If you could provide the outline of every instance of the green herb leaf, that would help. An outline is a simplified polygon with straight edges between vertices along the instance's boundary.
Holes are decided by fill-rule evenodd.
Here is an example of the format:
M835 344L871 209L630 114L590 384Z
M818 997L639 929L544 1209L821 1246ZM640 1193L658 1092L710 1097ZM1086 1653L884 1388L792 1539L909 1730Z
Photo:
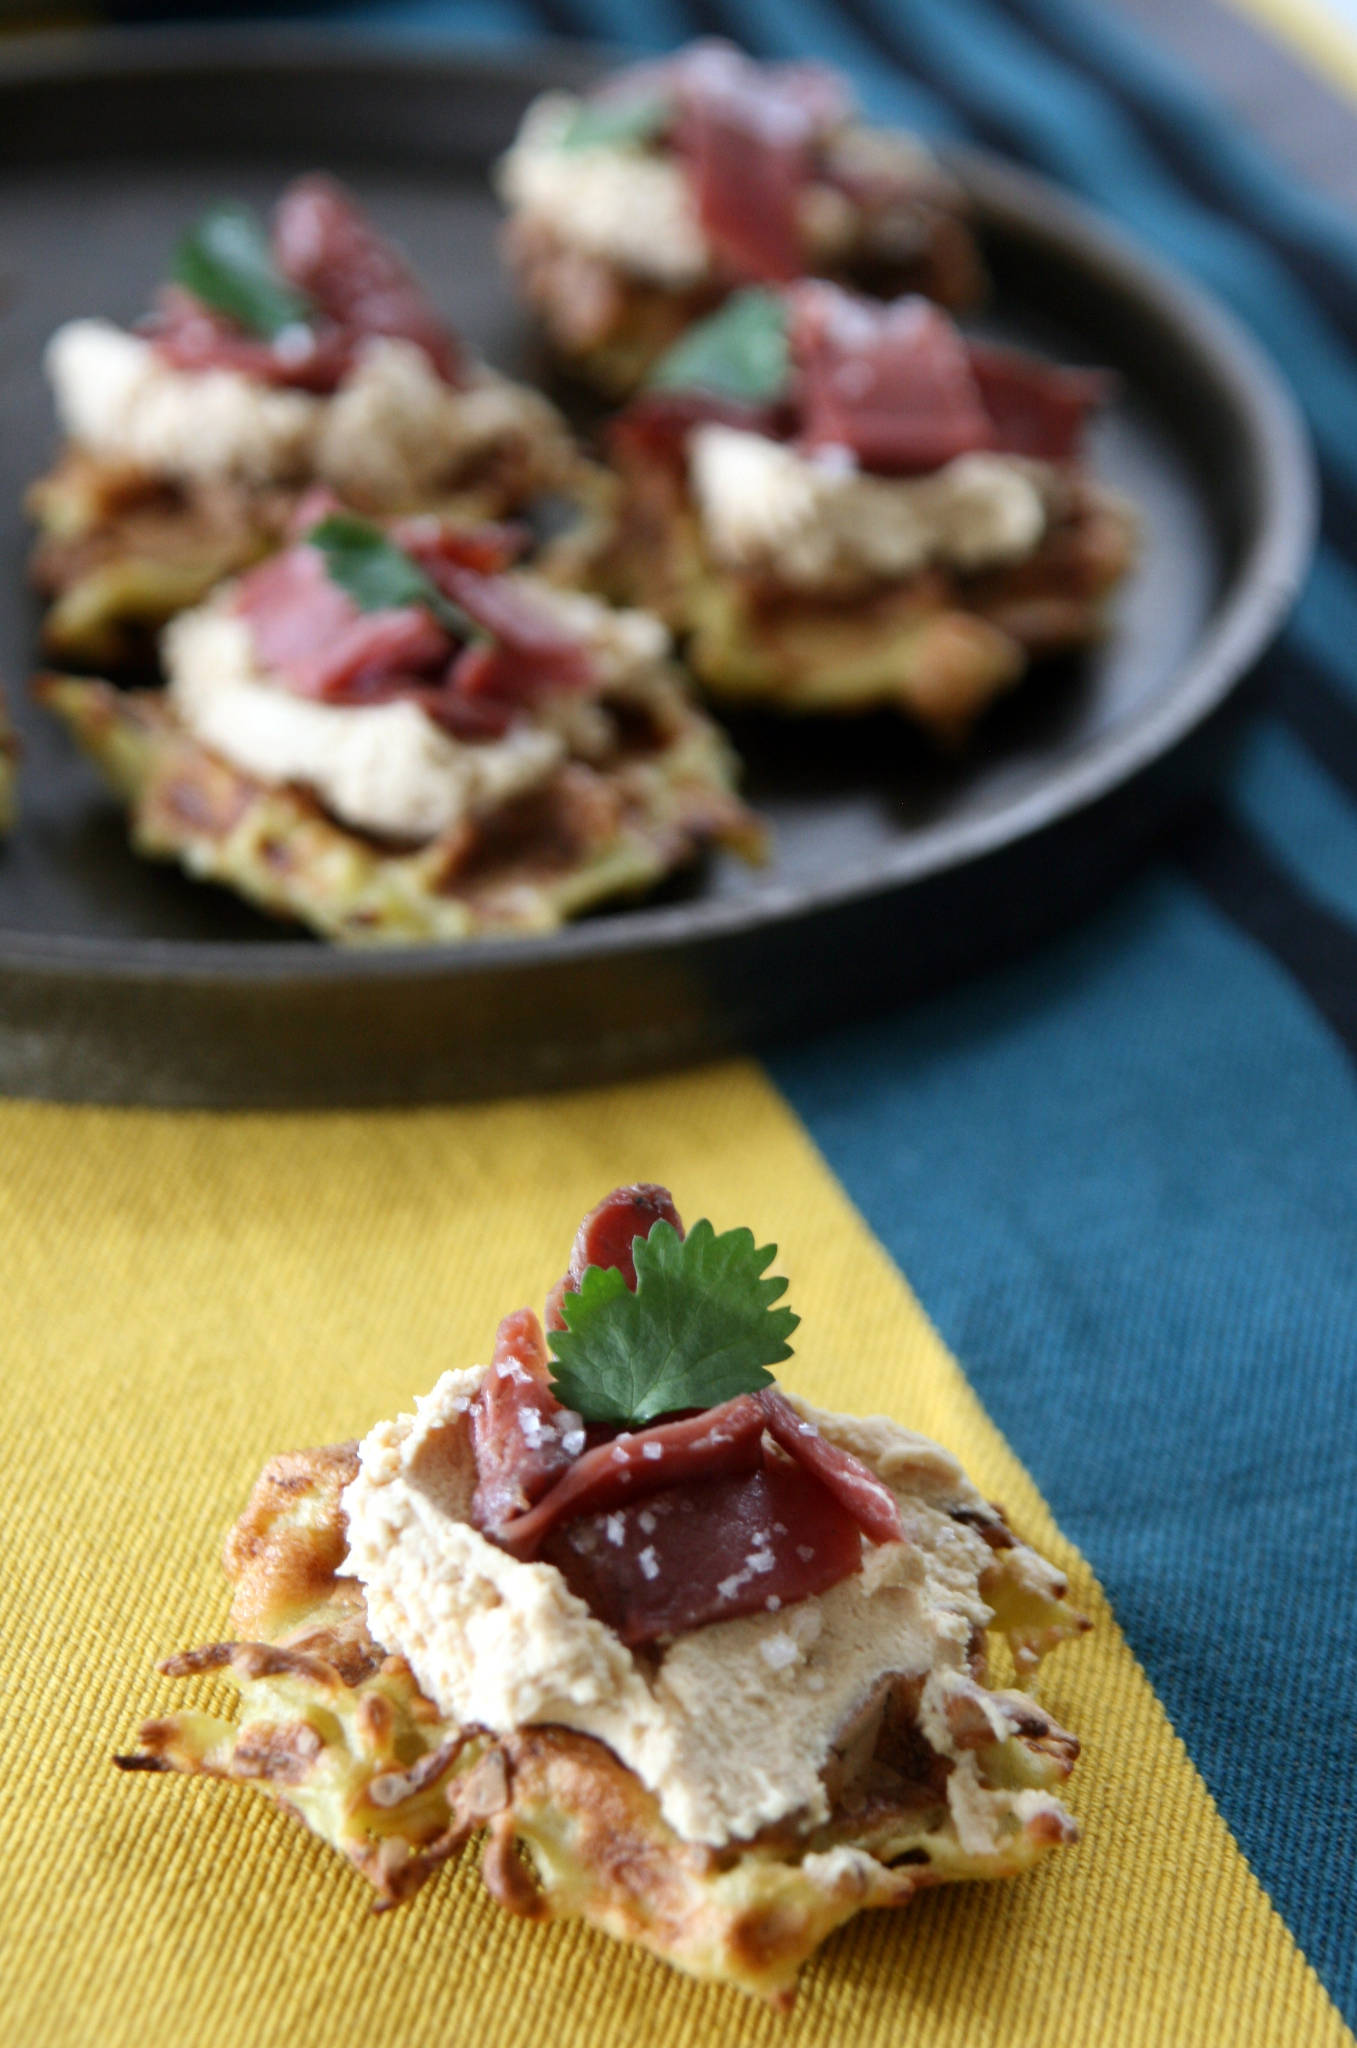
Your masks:
M253 333L271 339L287 327L308 323L312 317L311 303L277 273L265 230L252 209L229 201L210 208L179 242L171 266L171 277L214 310L227 314Z
M568 1327L551 1334L556 1369L552 1384L559 1399L589 1421L640 1424L679 1409L708 1407L771 1383L768 1367L792 1355L787 1339L800 1320L788 1307L772 1308L788 1286L784 1278L763 1276L776 1255L776 1245L757 1247L752 1232L743 1228L717 1234L704 1218L683 1239L668 1221L656 1222L648 1237L633 1241L638 1286L633 1294L617 1269L587 1268L578 1292L566 1292L561 1306Z
M581 103L556 142L560 149L571 152L594 147L624 148L653 141L668 126L673 114L672 102L666 95L654 94L634 97L605 98Z
M304 539L322 553L330 578L353 599L361 611L374 611L421 604L445 626L466 641L485 637L482 629L455 603L446 597L417 563L370 522L350 513L331 513L309 530Z
M687 331L653 368L647 381L649 389L698 390L745 403L760 404L776 402L787 392L790 363L785 305L776 294L758 288L735 292L717 313Z

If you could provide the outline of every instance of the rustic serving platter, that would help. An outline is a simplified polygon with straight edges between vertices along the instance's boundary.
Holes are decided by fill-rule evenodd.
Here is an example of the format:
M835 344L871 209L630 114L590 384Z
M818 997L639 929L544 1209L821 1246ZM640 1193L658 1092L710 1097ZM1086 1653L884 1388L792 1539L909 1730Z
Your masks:
M775 856L762 872L722 858L651 903L608 911L550 937L382 952L333 951L128 850L121 814L67 739L22 693L36 658L36 610L25 589L22 490L55 444L39 362L44 339L65 317L98 312L129 321L143 309L183 220L223 193L265 205L286 176L319 165L336 171L410 251L439 303L493 363L531 375L535 344L494 258L497 217L486 174L536 90L585 78L597 63L570 49L469 56L289 34L159 32L75 37L0 53L0 664L25 745L21 829L0 848L0 1090L48 1097L170 1104L305 1104L447 1099L615 1077L844 1018L1000 956L1073 914L1127 865L1196 785L1223 741L1223 710L1286 614L1311 548L1315 492L1306 438L1281 380L1224 312L1038 181L990 156L948 153L973 195L997 290L986 326L998 336L1118 370L1122 393L1093 431L1094 466L1141 508L1144 556L1097 653L1044 671L991 716L964 757L947 760L895 721L797 726L743 717L732 729L748 763L748 792L774 822Z

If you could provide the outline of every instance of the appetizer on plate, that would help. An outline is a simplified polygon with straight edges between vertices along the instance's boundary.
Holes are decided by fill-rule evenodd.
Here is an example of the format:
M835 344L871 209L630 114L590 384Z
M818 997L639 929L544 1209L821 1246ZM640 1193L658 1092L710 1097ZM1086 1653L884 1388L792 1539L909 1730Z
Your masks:
M1106 378L964 338L946 314L919 296L874 303L823 281L804 281L781 293L749 289L681 340L610 430L620 495L586 575L616 596L648 605L685 638L688 662L713 697L790 712L856 712L894 706L947 740L963 736L981 710L1042 654L1083 645L1100 635L1105 600L1132 563L1136 533L1129 509L1090 475L1079 453L1085 417L1105 392Z
M167 690L120 691L104 680L54 674L37 679L36 694L62 717L129 806L134 845L338 941L400 943L549 929L606 899L647 890L719 841L757 858L763 829L735 793L737 762L722 733L692 701L659 621L511 570L516 534L418 515L380 527L317 497L299 507L299 539L170 622L161 639Z
M749 1230L683 1229L666 1189L619 1188L585 1219L543 1323L526 1307L501 1322L489 1364L445 1372L413 1413L376 1426L363 1441L272 1460L226 1546L235 1638L169 1659L171 1676L222 1673L240 1696L234 1721L188 1711L146 1723L124 1768L204 1773L257 1785L353 1861L388 1906L405 1899L478 1828L488 1828L481 1874L502 1905L538 1920L576 1915L689 1971L788 2004L799 1965L829 1932L864 1908L902 1905L924 1886L1021 1872L1078 1832L1057 1793L1079 1749L1026 1692L994 1683L990 1657L999 1643L1024 1686L1045 1653L1084 1628L1060 1572L1021 1542L945 1451L892 1421L820 1412L773 1384L796 1321Z
M0 691L0 834L9 831L15 822L17 798L17 779L19 744L8 717L3 694Z
M955 308L975 302L984 279L961 193L917 138L864 125L844 79L818 64L760 63L713 39L613 75L584 97L553 91L534 100L497 178L509 216L504 243L510 265L558 353L610 395L626 394L690 323L713 309L734 286L826 274L892 293L914 289Z
M102 319L73 319L51 338L45 360L66 445L54 470L31 487L27 504L40 530L31 573L51 605L45 626L48 653L81 666L103 667L144 655L148 631L280 542L300 493L319 482L368 515L433 509L481 519L515 513L571 480L577 459L561 419L543 397L478 363L445 323L399 255L384 243L348 194L327 177L309 176L286 188L267 234L249 209L227 203L208 212L183 238L153 314L133 332Z

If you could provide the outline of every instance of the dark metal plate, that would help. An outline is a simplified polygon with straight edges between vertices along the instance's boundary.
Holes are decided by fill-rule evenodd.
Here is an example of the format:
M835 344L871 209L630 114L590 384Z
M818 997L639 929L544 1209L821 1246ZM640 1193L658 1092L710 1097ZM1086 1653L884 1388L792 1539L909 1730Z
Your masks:
M996 280L996 332L1121 371L1124 395L1096 430L1096 466L1142 507L1145 558L1098 653L1042 674L992 716L963 762L945 763L893 720L831 728L740 720L751 794L776 823L777 858L762 874L721 859L660 901L595 917L551 938L379 954L338 953L272 925L230 897L130 856L118 812L60 733L24 702L17 706L26 748L22 827L0 854L0 1089L62 1098L175 1103L311 1103L450 1098L617 1076L846 1016L997 956L1070 914L1126 865L1221 743L1217 713L1285 615L1311 546L1314 492L1308 449L1289 397L1255 348L1223 313L1038 182L989 157L956 158L975 195ZM495 211L484 176L532 93L590 68L572 51L469 58L293 35L92 37L8 52L0 63L0 666L12 693L33 662L35 613L23 590L22 484L47 462L54 438L38 363L44 338L65 317L94 311L129 320L143 308L183 218L223 190L265 203L286 175L322 163L351 181L385 227L401 238L458 324L498 364L529 368L532 344L494 260Z

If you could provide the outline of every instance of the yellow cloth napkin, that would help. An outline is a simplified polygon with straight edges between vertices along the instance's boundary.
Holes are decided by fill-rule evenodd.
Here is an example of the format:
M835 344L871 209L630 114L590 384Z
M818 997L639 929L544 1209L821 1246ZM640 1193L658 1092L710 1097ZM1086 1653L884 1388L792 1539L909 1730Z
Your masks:
M558 1099L408 1113L230 1118L0 1104L0 1221L5 1485L0 2038L24 2048L267 2048L267 2044L601 2048L612 2042L1035 2048L1247 2048L1254 2043L1338 2044L1352 2039L1247 1868L1090 1578L901 1279L758 1068L734 1063L699 1074ZM572 1925L542 1929L502 1915L463 1858L399 1912L375 1918L357 1874L251 1791L220 1783L117 1775L109 1760L146 1716L193 1697L154 1674L158 1656L220 1635L226 1606L219 1542L268 1454L352 1435L409 1404L446 1367L484 1359L499 1314L543 1294L559 1272L578 1216L618 1180L666 1180L684 1212L775 1239L803 1322L787 1382L827 1406L889 1412L947 1443L1031 1539L1065 1564L1097 1631L1047 1666L1041 1697L1086 1746L1070 1790L1085 1839L1025 1880L930 1893L900 1913L863 1916L808 1966L794 2013L784 2019Z

